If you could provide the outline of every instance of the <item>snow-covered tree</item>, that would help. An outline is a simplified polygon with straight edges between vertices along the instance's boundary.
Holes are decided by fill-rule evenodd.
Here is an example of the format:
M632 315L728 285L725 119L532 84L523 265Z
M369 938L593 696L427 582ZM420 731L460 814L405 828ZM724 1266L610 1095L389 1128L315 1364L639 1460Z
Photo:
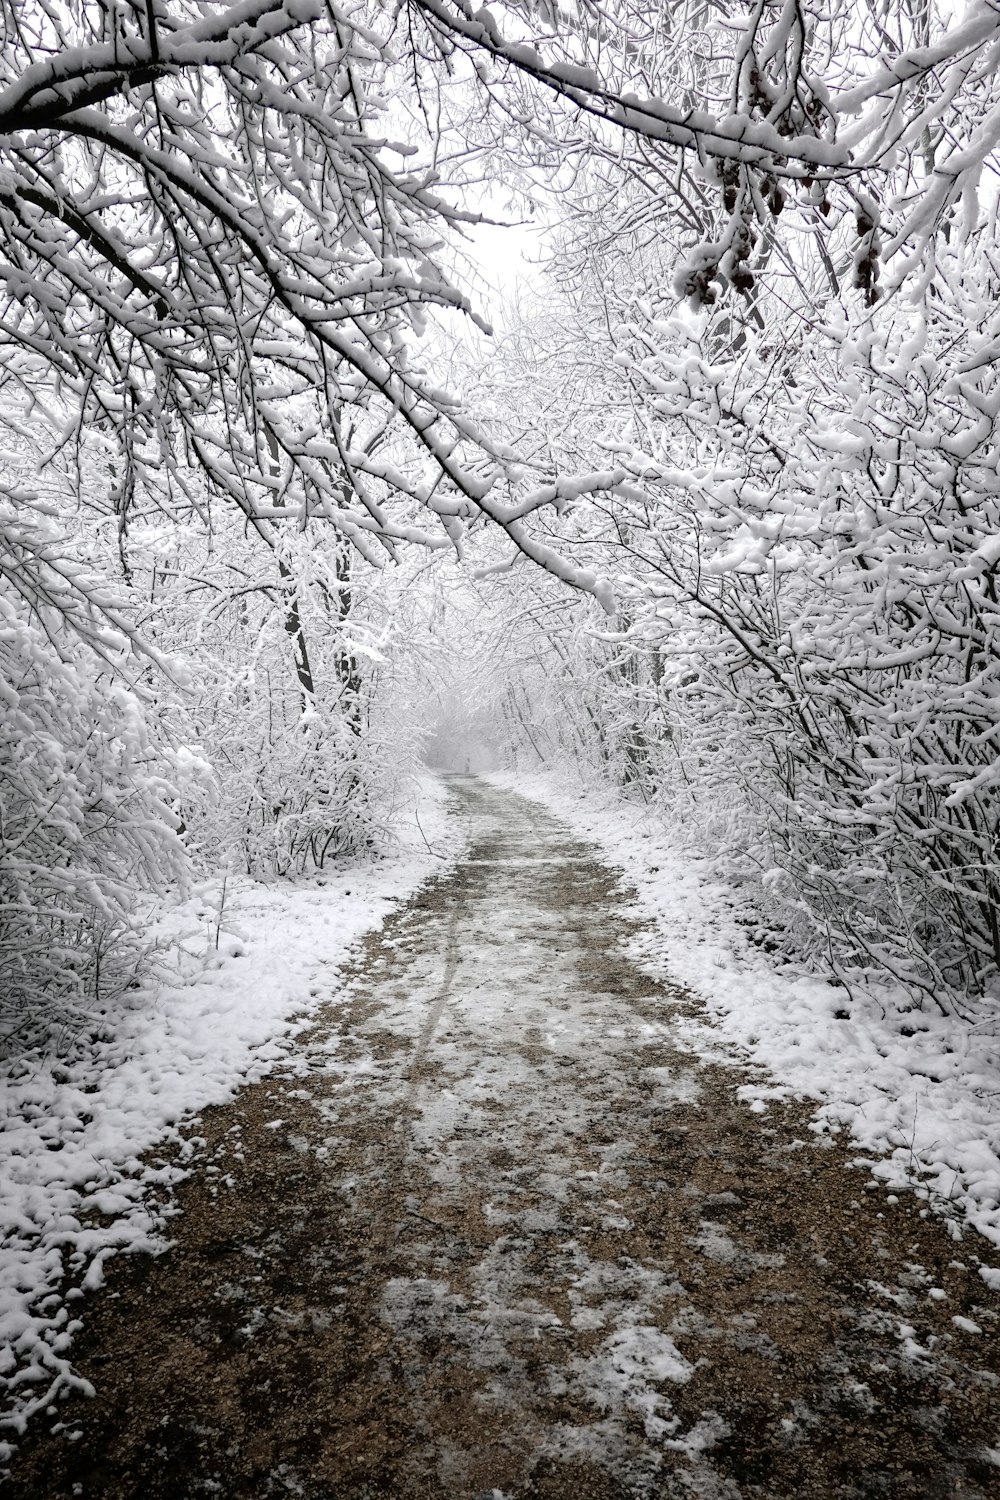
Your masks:
M72 0L5 4L0 52L0 421L13 446L27 440L78 505L69 557L113 574L125 636L188 653L212 688L171 704L164 744L193 733L229 760L226 827L258 828L243 853L288 869L366 835L379 751L366 715L379 711L361 648L384 635L385 611L368 603L414 545L441 557L472 552L484 523L499 534L488 568L532 564L612 610L622 611L588 652L601 756L643 787L679 742L659 730L668 686L694 726L711 693L690 688L690 664L670 683L662 646L726 663L714 681L732 686L734 745L754 732L728 644L768 615L777 653L795 581L765 584L743 540L784 526L790 487L803 513L818 509L829 424L856 422L858 401L880 412L877 458L843 468L840 508L854 513L880 491L883 450L947 453L958 440L942 415L928 437L899 368L925 326L928 381L978 454L974 412L989 408L991 254L977 197L1000 131L998 15L979 0L958 20L928 4L833 11L784 1L732 16L724 6L470 4L465 0L415 0L400 8L306 0ZM483 217L482 175L504 171L596 226L563 265L579 301L566 349L577 366L564 381L555 356L533 360L531 395L460 401L442 387L434 311L475 319L452 246ZM847 565L838 522L802 541L796 577L851 593L857 650L895 649L900 604L865 605L866 549ZM955 886L955 900L979 902L976 932L956 958L920 937L923 969L976 989L998 957L984 852ZM59 595L69 632L99 683L106 668L81 573ZM759 727L760 745L803 733L801 687L779 687L779 658L762 670L772 714L790 713L792 728ZM909 465L895 459L905 516L944 526ZM831 743L818 706L823 672L841 674L816 645L810 732ZM670 321L683 301L713 313L695 337ZM979 555L989 521L978 510L957 552ZM871 354L870 389L856 390L848 348ZM975 325L977 353L959 354L952 324ZM852 681L854 723L873 668L864 663ZM956 780L945 824L972 816ZM954 868L957 833L934 833ZM985 605L975 650L992 651ZM706 767L717 750L693 729ZM178 562L169 583L156 549ZM563 669L579 688L579 653Z

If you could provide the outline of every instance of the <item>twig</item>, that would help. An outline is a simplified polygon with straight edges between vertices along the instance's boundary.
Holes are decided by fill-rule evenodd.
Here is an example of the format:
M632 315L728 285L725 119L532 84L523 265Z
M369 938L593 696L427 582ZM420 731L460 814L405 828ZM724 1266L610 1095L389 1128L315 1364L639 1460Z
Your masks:
M218 907L214 946L218 952L220 933L226 896L228 876L228 870L224 874L223 879Z
M443 860L447 860L447 856L434 850L430 844L420 824L419 816L416 806L414 809L414 815L417 826L423 840L429 852L432 856Z

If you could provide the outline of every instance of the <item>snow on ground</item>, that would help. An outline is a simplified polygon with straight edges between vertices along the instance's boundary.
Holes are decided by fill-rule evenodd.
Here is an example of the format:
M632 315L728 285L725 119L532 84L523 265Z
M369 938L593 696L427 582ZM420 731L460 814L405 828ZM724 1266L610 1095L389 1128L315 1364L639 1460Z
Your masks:
M846 990L818 978L788 975L748 942L735 918L733 896L705 863L677 849L663 823L647 810L610 792L583 791L563 778L517 772L486 778L542 802L625 871L637 894L637 907L654 925L630 945L630 954L646 971L682 982L704 1001L707 1020L686 1023L686 1037L697 1051L719 1060L720 1048L767 1069L770 1080L741 1089L750 1109L766 1110L768 1100L794 1096L819 1101L814 1129L836 1132L846 1127L871 1159L871 1172L893 1188L912 1188L952 1215L955 1236L962 1218L1000 1247L1000 1040L996 1031L924 1010L912 1010L906 995L888 990ZM1000 1283L1000 1272L984 1266L980 1272L991 1287Z
M194 1115L269 1072L308 1023L308 1012L336 991L338 968L365 933L379 927L397 902L458 855L462 831L444 812L444 786L429 777L420 786L416 817L400 830L400 849L380 862L336 867L309 881L267 884L236 876L207 880L185 903L160 916L152 932L162 950L159 981L102 1008L84 1032L67 1035L57 1047L0 1063L0 1384L14 1405L0 1427L18 1433L34 1411L51 1407L61 1390L85 1388L66 1354L79 1321L72 1315L87 1291L100 1285L109 1255L163 1246L164 1219L157 1202L185 1170L175 1163L197 1147L189 1125ZM0 1439L0 1463L11 1451Z

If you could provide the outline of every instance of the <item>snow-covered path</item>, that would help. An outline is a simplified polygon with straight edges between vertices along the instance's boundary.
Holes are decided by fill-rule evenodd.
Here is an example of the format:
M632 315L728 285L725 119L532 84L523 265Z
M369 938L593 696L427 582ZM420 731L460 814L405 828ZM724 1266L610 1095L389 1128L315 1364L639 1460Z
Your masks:
M624 959L621 943L633 929L615 875L538 805L469 777L452 783L473 825L468 858L426 887L369 944L346 994L320 1012L292 1068L204 1115L204 1170L181 1189L174 1252L119 1265L79 1344L80 1366L99 1388L94 1402L72 1398L60 1412L63 1435L31 1440L14 1470L13 1496L307 1496L307 1500L676 1497L989 1496L1000 1490L999 1302L947 1234L914 1200L887 1198L791 1105L755 1115L735 1095L744 1073L692 1057L672 1028L695 1001L654 983Z

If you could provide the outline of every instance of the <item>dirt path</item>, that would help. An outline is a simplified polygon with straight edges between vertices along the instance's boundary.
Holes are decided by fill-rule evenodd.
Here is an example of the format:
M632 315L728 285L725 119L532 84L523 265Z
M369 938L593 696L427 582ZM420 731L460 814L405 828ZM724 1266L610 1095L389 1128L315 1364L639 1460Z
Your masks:
M743 1073L690 1058L672 1039L673 1019L693 1002L655 985L624 960L619 942L631 931L615 877L538 806L466 778L454 784L475 824L470 857L399 912L356 965L347 1001L327 1008L306 1038L299 1076L268 1080L203 1118L205 1169L181 1189L176 1249L159 1259L123 1262L90 1307L77 1361L99 1395L60 1406L58 1435L39 1434L22 1450L9 1491L15 1497L304 1497L308 1500L616 1499L620 1497L927 1497L1000 1495L999 1301L975 1274L977 1242L956 1243L909 1198L889 1200L794 1108L755 1115L735 1098Z

